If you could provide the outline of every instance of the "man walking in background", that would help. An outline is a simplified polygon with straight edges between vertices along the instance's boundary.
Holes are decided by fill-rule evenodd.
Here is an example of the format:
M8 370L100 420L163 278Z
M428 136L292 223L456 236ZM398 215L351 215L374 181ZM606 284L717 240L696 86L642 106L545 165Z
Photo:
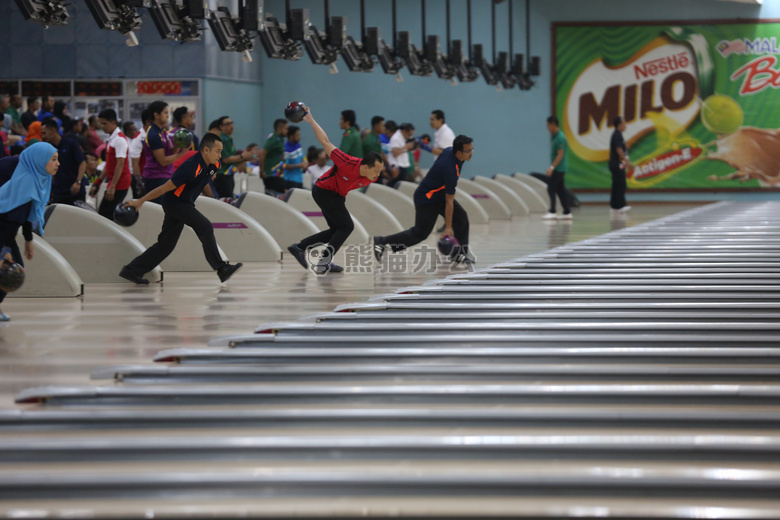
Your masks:
M614 119L614 130L610 142L610 148L609 169L611 173L612 181L611 189L610 206L612 214L622 213L626 213L632 208L626 205L625 193L626 191L626 172L630 169L631 165L628 156L626 143L623 136L626 126L625 120L619 116Z
M546 169L546 174L549 178L548 189L548 194L550 198L550 208L548 213L543 216L543 219L548 220L559 218L563 220L572 220L572 215L565 189L564 179L567 168L567 142L564 133L560 130L558 117L554 116L547 117L547 128L551 136L551 165ZM563 214L559 217L556 214L556 195L560 200L563 210Z

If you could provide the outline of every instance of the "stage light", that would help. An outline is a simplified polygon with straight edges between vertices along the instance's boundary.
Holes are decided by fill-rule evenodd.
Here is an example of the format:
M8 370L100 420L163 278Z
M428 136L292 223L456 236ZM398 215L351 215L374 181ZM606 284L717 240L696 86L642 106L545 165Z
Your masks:
M152 18L158 31L163 39L167 39L179 42L194 41L200 40L202 29L199 22L190 15L192 11L178 6L175 0L151 0L151 4L149 8ZM201 16L205 18L205 14L201 8ZM194 10L195 14L197 16L198 11Z
M341 50L341 54L350 71L357 72L372 72L374 63L370 55L367 54L363 49L362 43L353 41L355 40L348 35Z
M285 23L281 25L275 17L268 17L263 23L259 31L260 39L268 57L274 59L282 59L290 61L299 61L303 54L301 45L289 37Z
M379 28L370 26L367 30L363 43L365 52L370 55L376 56L384 72L384 73L397 75L404 65L404 61L394 56L393 51L384 41L381 37L381 32Z
M292 9L290 13L290 17L288 30L290 39L301 42L313 64L324 65L333 65L337 60L341 49L330 46L325 32L318 31L317 28L310 23L309 13L309 9Z
M524 59L524 54L516 54L514 60L511 70L511 73L514 77L520 90L530 90L535 84L528 73L525 72Z
M508 60L508 53L503 51L498 53L494 69L504 89L511 89L517 84L516 78L511 73L510 69L507 64Z
M449 80L453 79L456 73L454 69L449 63L446 56L441 54L440 45L440 37L436 35L428 35L424 48L425 52L424 53L426 61L432 65L438 77L444 79Z
M101 29L118 31L127 37L126 43L129 47L138 45L138 41L136 35L132 32L141 27L142 21L140 16L136 10L137 7L143 7L143 0L86 0L87 5L96 22Z
M232 17L228 8L221 5L216 11L210 11L208 19L209 25L222 51L232 51L242 53L244 61L251 61L251 56L248 55L248 51L252 50L254 45L251 36L240 24L239 20Z
M433 71L431 64L421 57L421 53L411 42L410 33L406 31L398 32L398 48L396 51L398 57L403 59L406 65L409 70L410 74L418 76L429 76Z
M473 47L473 58L474 66L478 67L485 81L490 85L496 85L499 83L491 64L486 61L483 54L483 48L481 44L475 44Z
M540 63L540 57L535 56L531 58L531 62L528 69L528 73L532 76L541 76Z
M30 21L41 24L45 27L56 25L66 25L69 17L70 16L63 1L59 0L16 0L16 4L22 13L24 19Z
M326 32L319 32L313 24L309 29L309 34L303 41L304 46L313 64L332 65L337 61L341 49L328 45Z
M460 40L452 40L451 45L450 56L448 57L450 65L452 66L460 82L473 82L478 78L479 74L478 70L474 67L470 65L463 55L463 42Z

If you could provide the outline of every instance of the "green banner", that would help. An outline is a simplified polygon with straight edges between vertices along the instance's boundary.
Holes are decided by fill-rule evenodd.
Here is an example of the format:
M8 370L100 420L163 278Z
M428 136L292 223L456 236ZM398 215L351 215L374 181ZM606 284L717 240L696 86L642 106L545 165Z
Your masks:
M729 23L686 25L573 25L559 24L555 26L555 108L569 145L567 185L574 188L610 188L611 176L608 167L610 141L615 117L622 116L627 124L623 136L628 146L631 165L626 171L628 187L636 189L704 189L776 187L780 183L780 23Z

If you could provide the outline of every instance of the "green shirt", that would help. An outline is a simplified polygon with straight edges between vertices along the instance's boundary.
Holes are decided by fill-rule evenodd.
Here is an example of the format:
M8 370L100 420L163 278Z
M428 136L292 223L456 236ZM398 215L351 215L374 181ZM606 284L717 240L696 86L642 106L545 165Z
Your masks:
M358 131L353 126L351 128L345 131L339 148L344 153L359 158L363 158L363 149L361 139Z
M268 138L263 147L266 152L265 159L263 165L263 172L268 176L272 175L272 170L283 160L284 150L284 139L280 136L274 133Z
M563 150L563 155L559 164L555 168L556 171L565 172L567 171L567 141L563 132L560 130L552 137L551 148L551 164L555 161L559 150Z
M16 122L19 126L23 126L21 124L21 118L19 113L15 108L11 107L10 106L8 110L6 110L6 114L9 114L14 122Z
M232 137L231 137L223 133L220 135L223 145L223 150L221 156L222 161L219 170L217 171L217 175L224 175L230 167L231 165L226 164L225 159L231 156L237 155L237 154Z
M378 135L372 132L367 134L365 138L362 143L363 157L365 157L370 152L375 152L382 155L382 144Z

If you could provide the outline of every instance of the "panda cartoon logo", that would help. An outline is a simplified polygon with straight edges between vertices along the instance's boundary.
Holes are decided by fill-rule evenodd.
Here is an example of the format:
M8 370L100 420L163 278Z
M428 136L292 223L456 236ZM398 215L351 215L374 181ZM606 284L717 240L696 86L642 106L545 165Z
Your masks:
M329 272L331 268L331 262L333 258L333 248L328 245L319 244L307 247L306 252L307 261L311 269L317 274L325 274Z

